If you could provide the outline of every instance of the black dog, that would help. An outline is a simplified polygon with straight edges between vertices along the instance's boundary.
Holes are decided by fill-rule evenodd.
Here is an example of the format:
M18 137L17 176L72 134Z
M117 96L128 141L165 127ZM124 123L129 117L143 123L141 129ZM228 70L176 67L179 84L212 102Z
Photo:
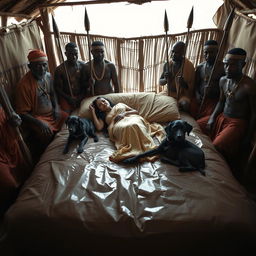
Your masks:
M79 154L83 152L83 148L86 143L87 143L88 139L88 135L94 139L94 143L98 141L98 138L95 133L95 128L91 120L73 115L72 115L67 118L66 122L69 132L69 136L67 142L63 151L63 154L66 154L68 152L70 143L75 139L79 139L80 141L77 151Z
M198 170L201 174L206 175L204 170L205 166L205 158L204 153L199 147L188 141L184 139L187 132L188 136L193 127L185 121L181 120L176 120L169 123L167 127L165 128L167 135L160 145L155 149L145 152L133 157L124 160L123 163L134 163L141 158L154 155L159 154L161 155L160 160L164 162L172 164L179 167L179 171L184 172L189 171L193 171Z

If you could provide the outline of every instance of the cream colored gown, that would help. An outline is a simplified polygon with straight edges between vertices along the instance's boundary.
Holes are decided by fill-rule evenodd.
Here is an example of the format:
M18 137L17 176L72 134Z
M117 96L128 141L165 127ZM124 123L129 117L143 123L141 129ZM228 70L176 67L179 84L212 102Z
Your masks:
M125 112L129 110L128 106L122 103L117 103L112 109L106 116L106 122L108 125L108 130L110 138L115 144L117 151L112 154L109 159L114 162L118 162L125 159L136 155L143 152L153 149L157 146L154 141L152 137L156 136L159 142L161 142L165 136L165 132L163 128L160 124L154 123L151 124L145 120L142 116L135 114L130 115L126 116L122 119L115 123L114 124L114 119L117 115ZM151 157L146 159L150 161L155 160L155 157Z

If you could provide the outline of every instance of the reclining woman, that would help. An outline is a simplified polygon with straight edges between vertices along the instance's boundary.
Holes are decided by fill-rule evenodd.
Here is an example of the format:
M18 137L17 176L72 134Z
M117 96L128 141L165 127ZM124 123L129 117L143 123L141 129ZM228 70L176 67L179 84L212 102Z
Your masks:
M97 97L90 106L90 109L92 113L93 121L97 130L102 131L106 127L107 127L110 139L110 140L114 142L117 149L109 158L112 162L119 162L143 152L153 149L157 147L153 139L153 136L157 136L156 137L160 143L165 137L165 132L163 127L159 124L155 123L150 124L143 117L139 115L138 111L122 103L114 104L106 98L102 97ZM147 157L147 161L153 161L157 158L155 157Z

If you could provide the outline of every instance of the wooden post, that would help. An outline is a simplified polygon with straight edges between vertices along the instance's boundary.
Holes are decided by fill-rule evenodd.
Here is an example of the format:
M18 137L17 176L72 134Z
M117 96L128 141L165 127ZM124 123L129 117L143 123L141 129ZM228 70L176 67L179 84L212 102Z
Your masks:
M40 12L42 20L43 25L42 28L44 35L44 39L46 51L49 60L50 59L52 61L48 62L50 72L53 74L57 65L56 62L54 51L53 49L54 49L52 37L50 29L49 16L49 14L47 8L40 8Z

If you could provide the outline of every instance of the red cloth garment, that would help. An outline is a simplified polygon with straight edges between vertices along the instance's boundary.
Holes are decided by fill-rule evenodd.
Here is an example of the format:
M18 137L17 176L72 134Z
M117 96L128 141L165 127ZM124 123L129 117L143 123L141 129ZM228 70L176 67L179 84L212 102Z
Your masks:
M202 118L197 121L200 127L204 133L210 136L216 149L227 159L229 160L233 159L236 155L239 149L239 147L245 134L248 124L247 120L227 117L222 113L217 117L212 131L210 132L206 129L206 125L209 119L209 116Z
M201 109L200 113L198 112L200 107L200 105L197 101L195 97L194 97L191 102L190 108L190 112L192 116L196 119L202 118L206 116L210 116L213 112L217 104L218 100L219 99L205 99L204 103Z
M17 137L12 127L9 125L2 107L0 107L0 139L1 137L0 144L0 214L4 211L13 200L19 186L20 182L22 182L25 177L21 177L23 172L18 168L23 164L22 157L20 153L18 144Z
M38 49L33 49L35 50L31 50L28 55L27 57L29 61L30 62L43 61L47 61L47 55L42 51Z

